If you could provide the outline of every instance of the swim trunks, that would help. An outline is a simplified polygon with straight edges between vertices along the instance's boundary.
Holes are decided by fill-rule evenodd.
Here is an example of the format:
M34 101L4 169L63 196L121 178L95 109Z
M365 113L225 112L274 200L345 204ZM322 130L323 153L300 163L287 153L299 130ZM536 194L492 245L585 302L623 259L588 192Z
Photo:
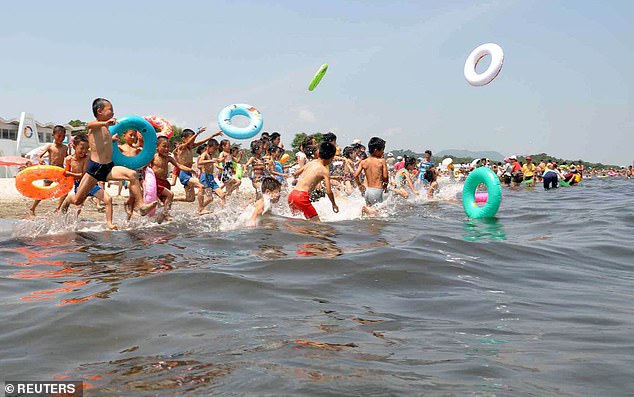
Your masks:
M115 164L112 161L106 164L102 164L89 160L87 168L86 173L90 175L99 181L106 182L107 178Z
M373 188L369 187L365 189L364 197L367 205L373 205L377 203L380 203L384 201L384 195L383 197L384 190L381 188Z
M166 179L164 179L156 177L157 191L157 195L160 196L164 190L171 190L171 186L170 182Z
M315 209L311 203L309 198L310 196L308 192L296 190L294 190L289 194L288 199L289 207L293 213L303 213L306 219L312 218L318 215L317 211Z
M90 196L95 197L95 194L101 190L101 187L97 184L89 191L88 196ZM74 181L74 192L76 193L81 181L82 180L78 179Z
M216 182L212 173L202 173L200 177L200 181L202 185L206 188L210 188L213 190L219 189L219 185Z
M187 186L187 184L192 177L192 173L190 172L183 171L181 170L179 174L179 179L180 181L183 186Z

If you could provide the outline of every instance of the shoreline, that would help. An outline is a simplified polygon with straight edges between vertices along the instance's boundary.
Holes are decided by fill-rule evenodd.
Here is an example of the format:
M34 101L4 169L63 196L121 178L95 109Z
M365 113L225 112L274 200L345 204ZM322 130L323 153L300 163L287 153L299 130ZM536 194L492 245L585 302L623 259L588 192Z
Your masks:
M0 219L5 220L23 220L33 218L29 211L30 207L34 200L23 196L17 190L15 186L15 178L0 178ZM120 196L118 194L118 185L106 186L106 190L113 199L113 207L114 219L118 220L121 213L125 217L124 205L129 197L129 189L123 189ZM90 196L84 204L80 218L106 222L104 212L98 211ZM39 217L54 213L59 199L48 199L40 202L36 210L36 217ZM244 178L240 190L241 195L249 195L253 194L254 190L248 178ZM178 181L171 189L175 196L180 197L185 195L184 187ZM192 203L185 203L179 202L173 204L173 208L180 208L191 205L193 209L196 202ZM214 203L219 199L215 196Z

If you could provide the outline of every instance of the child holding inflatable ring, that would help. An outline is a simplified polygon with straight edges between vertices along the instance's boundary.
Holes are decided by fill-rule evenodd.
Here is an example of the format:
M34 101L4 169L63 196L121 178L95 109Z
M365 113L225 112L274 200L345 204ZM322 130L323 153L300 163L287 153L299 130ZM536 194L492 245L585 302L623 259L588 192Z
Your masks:
M74 192L75 194L86 171L88 163L88 154L89 143L88 138L83 134L75 135L74 144L75 154L67 156L64 162L65 175L75 177ZM96 183L89 192L88 196L97 198L105 204L105 214L107 227L111 230L116 230L117 226L113 222L113 204L111 196ZM72 192L63 201L58 208L66 212L72 200Z
M56 125L53 130L53 136L54 142L47 144L45 149L38 157L39 164L44 164L42 158L45 154L49 154L49 164L63 168L64 168L64 160L68 153L68 147L63 143L66 133L66 131L64 127L60 125ZM34 200L30 210L31 215L35 216L35 211L41 200ZM44 183L45 186L50 186L53 182L45 178ZM63 203L65 197L61 197L59 202L58 207Z
M95 119L87 125L90 154L86 172L83 176L75 194L71 200L72 204L82 205L92 188L99 182L103 182L111 180L128 180L130 184L129 190L134 199L134 203L138 208L142 217L157 206L158 201L146 204L143 199L141 188L135 171L121 166L115 166L112 160L113 150L112 136L107 127L117 124L111 102L103 98L96 98L91 105Z

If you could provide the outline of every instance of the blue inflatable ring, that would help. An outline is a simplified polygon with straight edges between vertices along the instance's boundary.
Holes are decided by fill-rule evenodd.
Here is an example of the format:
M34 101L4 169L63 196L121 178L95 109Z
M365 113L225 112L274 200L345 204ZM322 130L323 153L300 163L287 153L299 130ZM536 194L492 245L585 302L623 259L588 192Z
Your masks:
M472 219L491 218L495 216L500 206L502 194L501 186L497 175L491 169L484 167L480 167L469 173L468 177L465 181L462 194L463 207L467 216ZM483 207L479 207L476 202L475 193L479 184L483 184L487 187L488 199Z
M263 124L263 120L260 112L253 106L245 104L236 104L225 107L218 116L218 124L223 133L233 139L248 139L253 137L261 131ZM238 127L232 124L231 119L238 115L249 117L250 123L247 127Z
M116 125L108 127L111 135L120 135L130 129L137 130L142 134L144 142L142 151L138 155L129 157L122 154L116 143L113 143L113 150L112 159L115 165L124 167L135 170L140 169L147 165L153 158L156 151L156 145L157 141L156 132L153 126L143 118L138 116L126 116L119 119Z

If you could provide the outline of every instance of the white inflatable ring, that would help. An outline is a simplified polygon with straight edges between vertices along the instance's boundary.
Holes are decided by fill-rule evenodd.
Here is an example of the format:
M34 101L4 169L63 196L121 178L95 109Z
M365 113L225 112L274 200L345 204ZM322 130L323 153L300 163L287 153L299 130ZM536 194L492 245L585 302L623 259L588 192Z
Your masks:
M464 75L469 84L476 86L483 86L494 80L500 72L504 61L504 54L502 49L499 45L492 43L487 43L480 46L473 50L467 59L464 68ZM491 55L491 62L489 68L483 73L479 75L476 71L476 67L479 61L487 55Z

